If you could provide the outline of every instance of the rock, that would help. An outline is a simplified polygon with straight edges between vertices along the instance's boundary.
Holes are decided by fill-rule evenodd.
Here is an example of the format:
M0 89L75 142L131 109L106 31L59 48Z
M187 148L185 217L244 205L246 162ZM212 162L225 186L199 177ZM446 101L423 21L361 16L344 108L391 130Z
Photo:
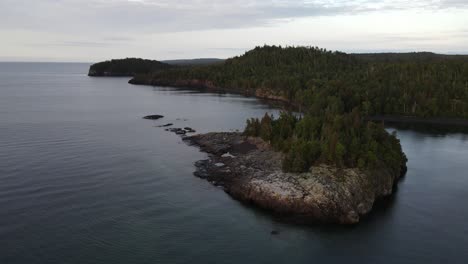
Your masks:
M359 222L359 214L355 211L353 210L349 212L348 213L346 217L347 218L342 221L350 223L355 223Z
M172 123L168 123L168 124L157 126L158 127L166 127L173 126L173 124ZM166 131L168 130L167 128Z
M226 158L235 158L235 156L231 154L228 152L222 155L221 156L221 157Z
M171 132L172 132L178 135L184 135L188 132L180 128L169 128L164 130Z
M149 115L142 118L144 119L153 120L157 120L162 118L165 116L159 115Z
M345 224L354 224L359 222L362 216L369 213L377 199L391 194L393 186L404 171L404 164L401 172L393 172L382 167L378 170L368 171L362 171L356 168L339 168L327 165L316 165L307 173L296 174L283 172L281 166L284 154L274 151L270 145L258 138L246 138L240 133L209 133L186 137L184 141L192 145L198 146L201 150L208 153L209 159L195 163L196 168L195 175L222 186L225 191L234 198L283 215L293 216L313 223L318 222Z
M189 127L185 127L184 130L188 133L194 133L197 132L193 129Z

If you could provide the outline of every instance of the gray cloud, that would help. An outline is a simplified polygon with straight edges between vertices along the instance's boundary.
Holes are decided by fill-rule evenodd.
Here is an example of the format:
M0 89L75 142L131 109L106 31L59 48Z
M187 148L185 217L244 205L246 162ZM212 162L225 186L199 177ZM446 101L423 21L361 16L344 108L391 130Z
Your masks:
M106 38L101 41L36 41L29 43L25 44L26 46L35 47L64 47L89 48L105 48L113 46L125 45L119 40L120 39L114 40Z
M64 42L52 43L49 45L56 46L77 47L105 47L111 45L110 43L102 42L94 42L76 41L62 41Z
M239 54L255 45L270 44L297 45L315 45L347 51L357 50L368 51L384 50L390 47L396 50L426 50L458 52L466 51L468 0L0 0L0 32L3 37L0 43L0 58L26 58L58 60L98 60L125 56L162 59L198 57L227 57Z
M83 32L98 32L114 30L120 33L145 32L175 32L197 30L266 26L274 24L279 20L292 18L335 15L399 9L429 9L468 8L467 0L348 0L305 0L301 1L287 0L238 0L224 1L202 0L102 0L2 0L0 4L0 28L42 31L71 34Z

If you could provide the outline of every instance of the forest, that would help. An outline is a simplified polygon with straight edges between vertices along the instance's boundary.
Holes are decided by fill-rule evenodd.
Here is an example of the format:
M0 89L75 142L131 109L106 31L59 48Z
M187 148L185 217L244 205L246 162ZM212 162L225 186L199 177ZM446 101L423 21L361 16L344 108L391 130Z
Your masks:
M127 58L125 59L117 59L101 62L91 65L88 75L91 76L125 76L132 77L137 74L148 74L154 72L171 68L171 65L157 61L153 60L147 60L136 58Z
M449 117L468 118L468 56L437 55L432 53L372 54L349 54L312 47L293 47L265 46L257 47L241 56L228 59L224 63L206 66L177 68L138 76L134 79L151 84L163 83L168 84L183 80L197 80L208 81L217 87L252 93L259 89L285 98L291 103L307 110L312 105L317 107L314 111L322 111L331 99L337 103L334 107L342 107L345 112L350 112L357 106L364 115L401 115L425 117Z
M283 169L289 172L304 172L314 165L323 163L341 167L358 167L364 169L385 167L398 172L407 161L396 135L387 133L382 124L366 121L366 117L378 115L392 115L421 117L468 118L468 58L464 56L439 55L427 52L419 53L350 54L313 47L296 47L264 46L248 51L244 55L231 58L219 64L187 67L175 67L149 73L137 74L131 83L175 86L193 83L228 89L243 93L258 94L258 91L283 99L297 108L300 115L284 112L277 118L267 115L260 119L248 119L244 134L250 136L258 136L271 143L274 148L285 153Z
M252 118L248 120L244 133L247 136L260 137L272 145L274 149L286 153L282 166L284 171L298 173L308 171L312 165L327 164L340 168L346 167L357 168L364 170L372 170L382 168L386 168L396 175L400 174L407 160L401 148L400 143L395 134L389 134L384 128L382 123L367 122L362 119L357 109L349 113L338 113L328 112L323 116L308 114L299 117L289 112L282 112L277 119L267 114L261 119Z

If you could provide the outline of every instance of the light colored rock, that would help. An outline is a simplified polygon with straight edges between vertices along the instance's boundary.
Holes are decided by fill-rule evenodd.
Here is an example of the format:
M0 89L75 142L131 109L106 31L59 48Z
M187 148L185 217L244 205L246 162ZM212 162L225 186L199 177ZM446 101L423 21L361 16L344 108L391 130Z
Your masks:
M359 222L361 216L370 212L376 199L391 194L393 185L400 175L393 175L386 170L372 171L362 171L356 168L341 168L325 165L313 166L309 172L298 174L283 172L281 168L283 154L273 151L270 145L259 138L246 138L238 133L210 133L195 136L188 139L204 151L208 152L211 162L196 163L198 174L223 186L225 191L235 198L255 204L266 209L285 214L298 215L316 221L329 222L343 224L353 224ZM254 144L254 148L247 151L235 151L247 143ZM232 156L236 158L226 158Z
M224 154L220 157L227 158L233 158L237 157L233 155L232 154L228 152Z

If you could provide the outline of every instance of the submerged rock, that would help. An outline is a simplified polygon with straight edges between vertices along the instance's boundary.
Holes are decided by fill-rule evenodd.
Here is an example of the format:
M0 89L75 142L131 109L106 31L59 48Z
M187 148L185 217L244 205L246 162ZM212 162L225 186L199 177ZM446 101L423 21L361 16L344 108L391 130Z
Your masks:
M400 173L393 173L382 166L379 170L369 171L363 171L356 168L340 168L324 165L312 167L310 172L298 174L283 172L281 168L283 154L275 151L265 142L258 138L247 138L238 133L209 133L184 138L186 142L199 147L203 151L209 153L209 160L200 161L195 163L196 168L195 175L215 183L236 199L247 202L272 211L276 213L299 217L307 221L346 224L353 224L359 222L362 216L369 213L376 199L392 194L394 185L404 172L404 165Z
M183 129L181 128L169 128L164 130L171 132L172 132L178 135L184 135L188 133L195 133L196 131L190 128L187 127ZM170 124L165 125L162 127L167 126L171 126L173 125L172 123Z
M165 130L171 132L172 132L178 135L184 135L188 132L183 129L179 128L169 128L167 129Z
M144 119L153 120L157 120L162 118L165 116L159 115L149 115L142 118Z
M166 127L173 126L173 124L172 123L168 123L168 124L157 126L158 127Z

